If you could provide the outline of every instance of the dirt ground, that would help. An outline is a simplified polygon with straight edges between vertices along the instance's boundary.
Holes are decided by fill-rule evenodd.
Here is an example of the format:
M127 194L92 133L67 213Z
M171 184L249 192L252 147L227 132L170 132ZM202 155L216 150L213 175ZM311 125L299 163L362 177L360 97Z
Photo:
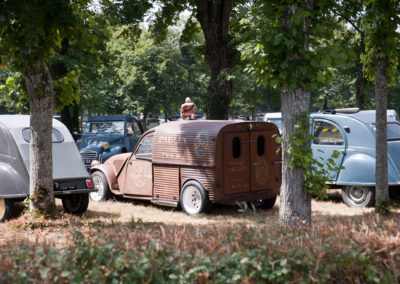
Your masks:
M86 222L123 223L128 223L133 221L147 223L181 224L202 225L234 224L253 225L269 223L277 223L279 212L279 205L280 201L279 196L274 206L271 210L258 210L254 211L251 209L244 210L243 204L222 205L218 204L214 205L210 213L193 216L186 215L180 208L173 208L156 205L148 201L132 200L128 199L120 200L111 200L103 202L96 202L90 201L88 211L80 218L82 222ZM339 192L332 192L327 200L320 201L316 200L312 200L312 214L313 222L329 222L333 220L339 220L343 218L358 218L373 212L373 208L349 208L343 203ZM16 212L13 219L16 220L26 218L23 214L23 204L18 204ZM59 199L56 202L58 210L62 212L62 205ZM0 232L3 227L9 222L0 225Z
M130 200L99 202L100 203L91 202L85 218L107 222L111 221L125 223L133 220L138 220L142 222L173 224L211 225L224 224L230 223L235 225L239 223L248 225L269 223L278 221L280 199L278 198L274 207L270 210L256 210L255 213L252 209L244 210L238 204L226 205L214 205L212 211L208 214L201 214L197 216L188 216L181 210L177 208L171 208L154 205L147 201ZM329 200L320 201L312 200L312 216L314 222L337 220L344 218L354 218L361 217L366 214L373 212L373 208L349 208L342 202L339 194L336 192L329 196Z

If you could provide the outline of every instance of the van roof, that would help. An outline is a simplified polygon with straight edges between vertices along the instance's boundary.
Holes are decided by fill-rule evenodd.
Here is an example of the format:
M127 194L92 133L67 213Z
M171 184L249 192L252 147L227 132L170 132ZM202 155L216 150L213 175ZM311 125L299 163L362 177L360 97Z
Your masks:
M103 115L99 116L89 116L87 119L88 122L108 121L119 121L124 120L128 118L134 118L138 120L137 116L133 115Z

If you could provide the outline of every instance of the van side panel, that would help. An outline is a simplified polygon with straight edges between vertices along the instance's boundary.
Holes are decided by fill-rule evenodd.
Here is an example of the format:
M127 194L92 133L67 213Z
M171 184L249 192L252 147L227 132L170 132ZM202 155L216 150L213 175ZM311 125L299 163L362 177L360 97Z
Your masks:
M214 187L215 179L214 181L215 173L215 168L190 167L181 167L181 187L189 180L195 180L201 183L206 191L207 191L209 196L209 199L212 203L215 199L215 192Z
M171 202L178 202L179 200L180 187L179 180L179 166L173 165L163 165L153 164L153 177L154 181L153 192L153 200L159 200Z

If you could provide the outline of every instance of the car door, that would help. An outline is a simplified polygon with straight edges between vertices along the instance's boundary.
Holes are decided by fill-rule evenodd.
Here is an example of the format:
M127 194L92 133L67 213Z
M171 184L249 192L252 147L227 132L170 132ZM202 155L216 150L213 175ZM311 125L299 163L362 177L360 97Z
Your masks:
M153 184L152 159L152 151L153 137L154 133L150 133L142 139L134 154L130 158L127 165L126 172L125 183L123 193L129 195L152 196Z
M344 157L346 149L346 141L344 132L337 124L333 122L328 120L318 119L314 119L313 124L313 139L312 144L313 158L324 165L323 167L328 171L328 176L331 181L335 181L337 179ZM340 155L336 158L332 158L334 151L338 151ZM335 162L335 166L329 165L328 160L331 159Z

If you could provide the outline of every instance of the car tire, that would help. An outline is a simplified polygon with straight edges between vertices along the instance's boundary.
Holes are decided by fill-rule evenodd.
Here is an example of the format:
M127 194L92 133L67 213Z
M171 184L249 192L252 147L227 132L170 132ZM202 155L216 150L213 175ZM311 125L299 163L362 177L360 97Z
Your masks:
M275 195L274 197L267 199L261 199L253 201L248 201L247 203L249 208L252 208L254 205L254 208L259 209L265 209L267 210L273 208L274 205L276 201L277 196Z
M91 192L89 195L91 200L97 202L104 201L109 199L111 195L109 188L108 182L105 176L102 172L98 171L96 171L91 175L93 180L94 186L98 191L96 192Z
M3 222L11 218L11 214L13 206L13 201L9 199L1 198L0 199L0 222Z
M62 204L65 212L68 213L75 215L82 215L87 210L89 202L89 194L87 193L82 193L80 194L74 194L67 196L62 199Z
M375 191L374 187L362 186L345 186L342 190L342 198L345 204L350 207L364 207L371 206L374 204L375 196Z
M211 210L211 205L209 201L208 194L200 183L196 181L188 181L183 187L180 196L180 200L181 206L184 212L189 215L196 215L202 213L207 213Z

